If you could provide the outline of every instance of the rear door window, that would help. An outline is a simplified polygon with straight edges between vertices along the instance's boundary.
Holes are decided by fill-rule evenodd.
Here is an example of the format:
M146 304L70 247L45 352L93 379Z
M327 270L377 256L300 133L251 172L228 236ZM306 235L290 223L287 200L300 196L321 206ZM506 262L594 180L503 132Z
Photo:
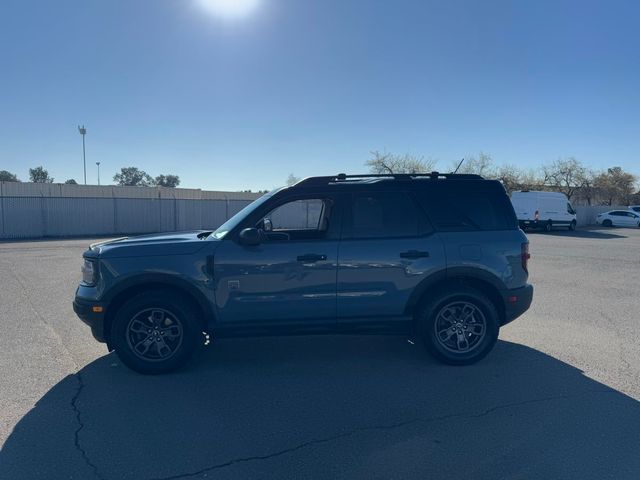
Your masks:
M437 230L442 231L504 230L517 229L517 221L509 199L501 185L488 184L484 187L469 185L466 189L464 185L448 186L444 180L443 185L436 185L417 194L419 201Z
M360 239L373 238L390 238L413 237L424 235L430 230L427 226L424 216L414 201L408 194L401 192L379 192L377 193L357 194L353 196L351 207L347 213L343 234L343 238L356 238Z

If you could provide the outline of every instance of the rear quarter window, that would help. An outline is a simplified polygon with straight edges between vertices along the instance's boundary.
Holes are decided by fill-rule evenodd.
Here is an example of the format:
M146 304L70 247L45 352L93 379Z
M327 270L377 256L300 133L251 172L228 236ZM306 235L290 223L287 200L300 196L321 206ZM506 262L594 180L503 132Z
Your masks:
M444 180L443 185L437 185L417 194L418 201L429 217L436 229L440 231L472 231L495 230L510 230L517 229L517 221L510 201L502 185L489 182L478 185L464 185L447 186Z

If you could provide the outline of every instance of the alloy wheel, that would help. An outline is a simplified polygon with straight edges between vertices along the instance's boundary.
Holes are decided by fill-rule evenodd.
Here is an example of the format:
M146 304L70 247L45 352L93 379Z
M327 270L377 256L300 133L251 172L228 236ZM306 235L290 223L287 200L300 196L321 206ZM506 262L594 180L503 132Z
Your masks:
M135 355L143 360L155 362L168 360L177 352L182 344L184 332L182 324L176 315L167 310L159 308L148 308L134 315L128 323L126 331L128 346Z
M465 301L457 301L448 304L441 309L438 314L434 323L436 339L441 346L448 351L455 353L467 353L476 349L486 335L487 325L486 319L484 314L475 304Z

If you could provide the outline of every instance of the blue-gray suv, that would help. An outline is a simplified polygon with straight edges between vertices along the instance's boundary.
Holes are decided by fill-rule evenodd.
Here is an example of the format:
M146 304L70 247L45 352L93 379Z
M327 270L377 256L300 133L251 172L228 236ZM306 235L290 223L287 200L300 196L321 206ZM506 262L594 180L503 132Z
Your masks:
M214 337L328 333L409 335L420 338L432 356L447 364L470 364L484 357L497 341L499 328L525 312L532 302L533 287L527 283L528 239L519 228L515 213L501 183L475 175L433 174L347 175L308 178L258 198L214 231L181 232L123 238L92 245L84 254L83 276L73 303L76 314L92 328L93 336L118 354L124 364L137 371L150 374L170 371L183 365L203 341L203 333Z

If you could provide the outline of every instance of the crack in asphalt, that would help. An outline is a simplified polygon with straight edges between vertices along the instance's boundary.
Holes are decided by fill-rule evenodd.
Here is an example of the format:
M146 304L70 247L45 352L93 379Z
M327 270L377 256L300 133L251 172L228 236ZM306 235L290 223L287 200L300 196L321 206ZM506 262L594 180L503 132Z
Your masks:
M74 395L71 400L71 406L75 414L78 426L74 433L74 443L75 447L80 453L84 461L93 471L96 477L101 480L107 480L101 476L96 465L92 462L87 453L80 443L80 432L84 427L84 423L82 422L80 409L78 407L77 402L85 386L84 382L80 373L79 372L75 374L78 381L78 387Z
M291 453L315 445L327 443L356 435L361 432L381 430L391 430L404 427L413 424L423 424L458 418L481 418L499 410L517 407L532 404L580 397L586 394L601 393L615 393L614 389L599 389L587 391L579 395L560 395L503 404L488 408L479 413L456 413L426 418L416 418L392 424L356 428L350 431L327 437L308 441L289 448L263 455L236 458L225 462L206 467L196 471L164 477L155 477L148 480L178 480L194 477L237 464L269 459Z

